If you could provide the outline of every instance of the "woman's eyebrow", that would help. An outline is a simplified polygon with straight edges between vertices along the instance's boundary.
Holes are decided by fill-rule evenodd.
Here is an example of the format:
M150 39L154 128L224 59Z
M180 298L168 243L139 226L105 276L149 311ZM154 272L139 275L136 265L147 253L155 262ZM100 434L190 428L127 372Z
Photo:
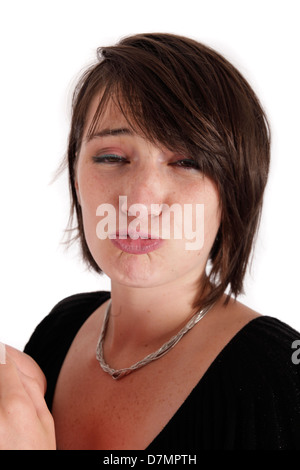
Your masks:
M85 139L87 143L96 138L101 138L109 136L129 135L133 135L133 131L131 129L127 128L112 128L114 129L109 128L105 128L105 129L95 132L91 134L87 135L86 139Z

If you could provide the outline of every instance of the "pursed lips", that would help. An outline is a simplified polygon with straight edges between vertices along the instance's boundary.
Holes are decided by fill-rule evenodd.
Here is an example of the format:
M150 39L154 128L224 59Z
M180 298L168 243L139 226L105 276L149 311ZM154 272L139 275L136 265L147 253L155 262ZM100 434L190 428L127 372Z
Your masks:
M160 247L164 241L158 237L148 233L139 232L117 231L114 238L110 237L111 241L116 247L122 251L133 254L145 254L154 251Z

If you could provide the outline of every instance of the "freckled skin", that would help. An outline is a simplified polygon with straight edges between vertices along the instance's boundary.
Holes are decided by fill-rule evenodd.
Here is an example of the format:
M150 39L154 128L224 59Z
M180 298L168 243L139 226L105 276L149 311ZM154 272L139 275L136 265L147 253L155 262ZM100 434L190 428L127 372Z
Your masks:
M196 280L203 273L209 253L220 224L220 214L218 193L214 183L208 178L201 174L198 169L175 165L177 161L189 157L177 154L159 146L155 146L137 134L131 132L118 135L107 135L86 141L84 137L79 155L76 170L76 183L78 198L81 205L86 239L91 252L98 265L112 280L132 286L151 287L174 281L180 281L179 277ZM204 246L199 250L185 250L186 238L166 240L162 247L152 252L137 256L118 250L109 239L99 240L96 235L96 227L100 217L95 217L98 204L108 203L114 206L118 215L119 211L119 195L126 195L128 207L137 203L144 204L151 211L151 204L166 204L170 207L174 204L193 204L204 204ZM99 122L99 129L127 129L128 125L123 115L112 104ZM103 154L118 155L124 161L94 162L92 157L100 158ZM91 117L97 103L96 100L91 108ZM128 217L129 224L134 217ZM147 226L151 227L150 219ZM88 122L86 128L90 127Z

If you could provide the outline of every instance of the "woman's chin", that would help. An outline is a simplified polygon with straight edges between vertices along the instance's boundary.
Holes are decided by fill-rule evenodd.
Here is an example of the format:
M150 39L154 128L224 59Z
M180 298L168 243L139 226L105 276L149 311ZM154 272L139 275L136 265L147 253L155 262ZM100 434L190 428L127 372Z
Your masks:
M166 274L161 262L161 259L158 259L150 254L138 255L124 252L120 252L117 256L113 256L108 260L99 264L104 273L111 279L111 282L115 282L130 287L154 287L166 282Z

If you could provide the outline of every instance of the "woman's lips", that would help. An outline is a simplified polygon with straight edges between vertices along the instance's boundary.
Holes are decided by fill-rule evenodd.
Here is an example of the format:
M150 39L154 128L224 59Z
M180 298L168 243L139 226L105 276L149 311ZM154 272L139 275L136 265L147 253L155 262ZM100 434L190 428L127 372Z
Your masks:
M114 238L110 238L112 243L118 248L122 251L133 254L144 254L157 250L163 243L165 241L159 238L154 238L154 236L149 234L145 234L139 233L139 238L131 238L128 234L122 233L117 233Z

